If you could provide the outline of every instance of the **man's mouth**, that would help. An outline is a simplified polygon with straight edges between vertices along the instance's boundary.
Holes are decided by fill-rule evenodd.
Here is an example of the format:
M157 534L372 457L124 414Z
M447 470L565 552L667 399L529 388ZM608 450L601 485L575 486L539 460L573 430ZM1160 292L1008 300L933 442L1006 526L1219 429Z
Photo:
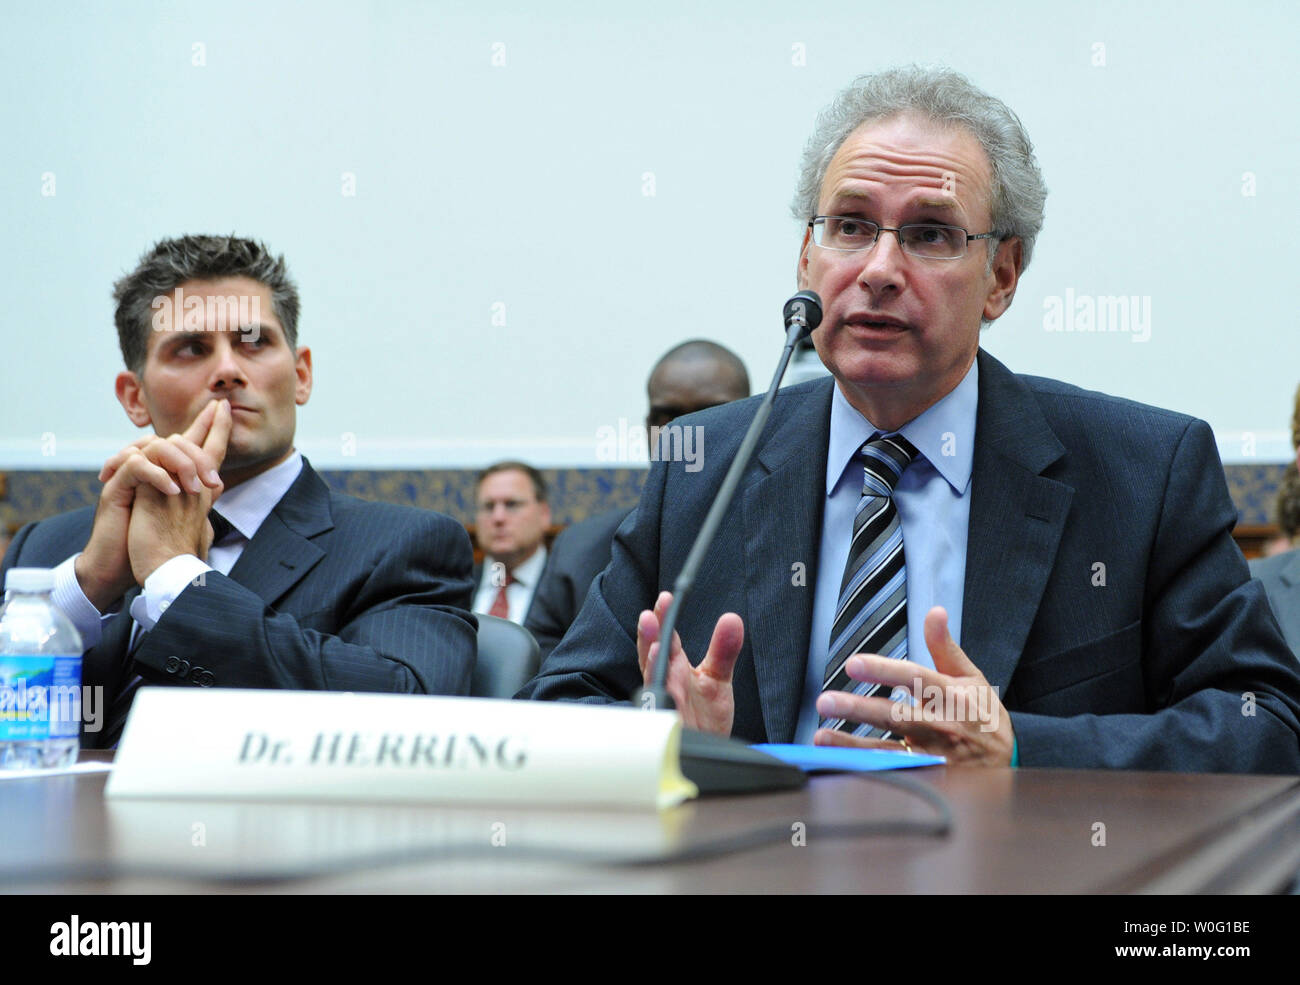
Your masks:
M909 328L906 322L893 316L877 314L858 314L849 316L844 319L845 324L853 327L884 331L903 331Z

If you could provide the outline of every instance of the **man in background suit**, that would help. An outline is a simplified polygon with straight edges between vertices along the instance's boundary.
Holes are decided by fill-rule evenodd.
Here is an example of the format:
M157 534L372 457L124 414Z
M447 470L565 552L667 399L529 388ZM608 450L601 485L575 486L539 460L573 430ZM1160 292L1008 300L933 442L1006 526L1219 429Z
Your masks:
M668 689L686 726L752 740L862 746L935 753L959 763L1291 773L1300 768L1300 676L1230 534L1235 518L1209 427L1191 418L1011 372L978 348L980 328L1007 311L1041 225L1046 192L1028 138L1011 110L954 73L905 68L857 80L822 116L808 145L794 211L805 227L797 264L798 286L820 293L825 315L812 340L833 378L783 389L669 645ZM753 400L705 411L679 422L707 430L710 452L702 472L668 461L653 466L636 513L616 536L612 561L572 628L524 693L534 698L623 701L652 673L672 585L755 410Z
M477 519L476 536L484 555L484 564L475 566L474 577L477 585L473 605L473 612L506 619L522 625L529 614L537 588L547 566L548 554L544 539L551 522L548 488L545 479L537 469L523 462L510 460L495 463L482 470L476 482Z
M158 243L115 288L117 330L127 369L116 377L116 394L132 423L154 430L109 459L99 474L104 486L98 505L25 527L16 537L2 565L56 567L55 601L76 624L84 642L83 684L102 687L109 707L107 727L100 735L83 734L84 746L115 744L137 687L146 684L466 694L475 659L475 623L469 612L471 550L462 526L439 514L358 500L332 493L293 446L297 406L307 403L313 383L311 351L297 345L298 294L282 261L257 242L225 236L188 236Z
M1272 555L1250 561L1251 574L1264 585L1272 609L1293 652L1300 658L1300 546ZM1300 390L1298 388L1294 407L1291 430L1296 459L1284 477L1278 501L1279 524L1287 538L1295 536L1292 513L1297 496L1295 477L1300 469Z
M632 510L618 508L568 526L553 542L547 566L533 599L525 625L537 640L543 661L561 640L576 616L592 582L609 561L614 533ZM743 361L730 350L709 340L695 339L676 345L657 360L647 380L648 413L645 424L652 446L659 442L669 444L671 436L661 431L677 417L750 396L750 383Z

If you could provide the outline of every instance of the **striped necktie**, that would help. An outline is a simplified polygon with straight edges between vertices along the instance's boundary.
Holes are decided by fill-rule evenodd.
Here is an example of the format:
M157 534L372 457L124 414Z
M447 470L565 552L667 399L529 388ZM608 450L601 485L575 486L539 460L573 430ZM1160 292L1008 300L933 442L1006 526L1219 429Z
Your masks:
M897 659L906 659L908 640L905 563L901 526L892 493L903 472L919 452L901 434L872 439L859 451L864 469L863 493L854 518L852 539L839 594L822 690L845 690L872 697L882 686L854 681L844 669L849 656L860 653L878 654ZM888 732L865 724L836 719L823 719L819 727L850 732L857 736L888 737Z

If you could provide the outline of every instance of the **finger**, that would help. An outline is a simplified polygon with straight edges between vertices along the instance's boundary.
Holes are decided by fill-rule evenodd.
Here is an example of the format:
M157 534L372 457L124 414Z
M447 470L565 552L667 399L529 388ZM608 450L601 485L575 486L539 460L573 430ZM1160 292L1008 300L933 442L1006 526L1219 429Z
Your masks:
M142 449L157 438L152 434L139 438L108 459L101 469L98 477L100 482L107 482L128 457L136 451Z
M909 661L889 658L877 655L857 654L846 660L845 669L851 679L862 682L883 684L891 689L900 686L907 689L918 700L924 687L942 687L949 683L948 678L934 670Z
M228 402L218 398L209 401L200 411L193 422L185 429L184 436L195 444L200 445L204 442L211 428L218 404Z
M201 444L205 452L215 461L218 468L224 460L233 423L233 416L228 400L218 400L211 427L205 439Z
M179 495L182 490L173 480L171 474L165 469L151 462L141 451L127 459L123 465L105 486L105 495L113 486L113 491L130 490L142 486L149 486L164 494L172 496Z
M657 598L654 609L654 613L660 625L665 621L668 610L671 606L674 597L670 592L662 591ZM680 635L674 630L671 651L674 655L682 650Z
M156 438L142 449L140 454L149 461L171 473L182 487L193 493L198 493L205 487L199 476L199 467L188 451L182 446L176 443L173 439L182 440L178 435L168 439Z
M725 613L717 621L706 655L698 668L699 672L724 683L730 683L736 661L743 647L744 637L743 619L736 613Z
M915 743L908 742L913 746L910 750L901 741L855 736L849 733L830 729L819 729L813 736L813 745L881 749L891 751L918 751Z
M927 613L924 623L924 634L927 646L936 670L943 674L955 677L982 676L977 668L953 639L948 631L948 620L946 610L941 607L934 607Z
M643 681L649 682L651 669L650 656L651 647L657 642L660 624L656 615L648 610L643 610L638 617L637 630L637 646L639 666Z
M865 724L888 731L895 731L904 720L904 709L911 710L907 703L895 702L886 697L864 696L842 691L826 691L819 696L816 703L817 714L823 719L841 719L849 722Z
M183 435L172 435L167 439L167 443L178 449L193 462L196 478L210 488L217 488L222 484L217 470L220 462L214 459L210 453ZM199 492L200 488L191 486L192 491Z

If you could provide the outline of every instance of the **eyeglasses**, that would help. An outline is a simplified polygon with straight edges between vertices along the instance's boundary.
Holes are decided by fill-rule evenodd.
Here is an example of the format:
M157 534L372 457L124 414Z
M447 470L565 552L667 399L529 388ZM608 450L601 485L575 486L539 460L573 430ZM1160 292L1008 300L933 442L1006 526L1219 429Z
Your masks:
M896 228L883 227L874 222L856 218L837 216L815 216L809 223L813 242L821 248L843 252L860 252L870 250L877 242L881 232L895 233L901 248L907 254L928 259L958 259L966 254L968 241L1001 238L997 231L971 235L962 227L932 223L909 224Z

